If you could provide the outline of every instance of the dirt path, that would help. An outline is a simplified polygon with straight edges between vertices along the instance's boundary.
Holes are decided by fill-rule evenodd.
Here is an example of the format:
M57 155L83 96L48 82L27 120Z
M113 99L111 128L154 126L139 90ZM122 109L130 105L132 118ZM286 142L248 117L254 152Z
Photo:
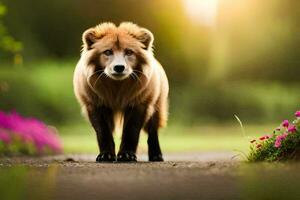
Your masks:
M71 155L37 158L4 158L0 159L0 191L2 199L106 199L140 199L144 200L153 199L251 199L266 199L280 197L280 192L278 195L277 187L286 188L282 184L288 177L297 178L297 182L289 181L288 189L295 191L294 193L298 191L300 176L295 172L299 170L299 164L291 164L289 168L285 165L258 165L243 164L236 159L232 159L233 153L212 153L173 154L165 155L167 162L157 163L153 163L145 162L146 156L140 156L141 160L139 163L123 164L116 163L110 164L100 164L94 162L95 155ZM293 199L293 197L299 197L299 195L294 196L290 191L286 190L285 198ZM21 195L12 197L11 192L6 191L12 191ZM274 173L280 176L274 179ZM276 197L272 190L277 190ZM260 172L265 172L262 177ZM261 183L263 180L267 185Z

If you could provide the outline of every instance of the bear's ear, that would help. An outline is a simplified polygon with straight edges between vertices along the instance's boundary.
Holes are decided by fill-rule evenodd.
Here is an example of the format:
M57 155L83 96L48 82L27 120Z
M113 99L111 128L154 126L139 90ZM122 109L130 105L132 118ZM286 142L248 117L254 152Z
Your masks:
M93 44L97 41L96 32L94 29L95 28L91 28L87 30L83 33L82 37L83 43L83 47L87 49L90 49Z
M152 48L153 43L154 39L154 37L152 33L147 29L143 28L140 28L139 32L137 34L137 39L144 45L144 49L149 50L153 49Z
M153 34L147 29L139 27L139 26L131 22L122 22L119 27L119 28L124 30L130 34L128 35L130 35L141 42L143 45L143 49L148 50L152 50L152 46L154 38Z
M91 46L96 42L102 38L111 31L112 31L116 28L115 24L114 24L110 22L106 22L98 25L93 28L91 28L87 30L84 32L82 37L83 43L84 45L82 46L86 49L91 49Z

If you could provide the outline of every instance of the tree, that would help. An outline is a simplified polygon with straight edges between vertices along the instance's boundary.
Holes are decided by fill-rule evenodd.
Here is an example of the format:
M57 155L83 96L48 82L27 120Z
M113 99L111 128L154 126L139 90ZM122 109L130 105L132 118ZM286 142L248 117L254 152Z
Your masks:
M23 48L22 43L14 39L8 32L3 22L3 18L5 15L7 11L7 10L3 3L0 2L0 52L12 54L14 58L14 64L18 65L22 64L22 59L21 52Z

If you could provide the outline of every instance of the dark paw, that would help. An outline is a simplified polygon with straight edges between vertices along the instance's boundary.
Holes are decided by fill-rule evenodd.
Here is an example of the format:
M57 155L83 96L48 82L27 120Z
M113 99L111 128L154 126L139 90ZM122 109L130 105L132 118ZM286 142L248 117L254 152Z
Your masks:
M101 153L97 156L96 161L97 162L112 162L116 161L116 156L113 154L109 152L103 152L105 153Z
M164 160L161 154L157 155L155 155L149 156L149 161L154 162L163 162Z
M119 153L117 157L117 161L120 162L137 162L137 158L135 154L136 153L130 152L121 152L123 153Z

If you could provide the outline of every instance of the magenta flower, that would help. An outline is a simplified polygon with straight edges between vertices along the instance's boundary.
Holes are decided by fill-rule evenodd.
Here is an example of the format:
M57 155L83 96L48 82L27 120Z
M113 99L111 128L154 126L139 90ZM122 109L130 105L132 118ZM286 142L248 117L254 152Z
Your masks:
M295 125L291 125L288 129L288 132L293 133L295 133L297 130Z
M262 135L255 140L249 141L254 144L250 144L250 151L248 159L250 161L277 161L288 159L293 159L297 157L295 153L298 149L300 145L300 109L294 113L296 118L291 121L287 120L283 120L280 125L280 126L275 129L272 134L268 135Z
M274 146L274 147L279 148L281 147L281 141L277 141L276 139Z
M290 127L289 126L289 121L288 120L284 120L282 123L282 126L286 128Z
M43 153L47 149L52 151L58 153L62 151L62 146L58 136L54 130L50 129L47 125L40 121L36 119L30 118L25 118L19 115L18 113L14 112L6 114L6 113L0 111L0 129L5 130L10 136L10 138L18 138L25 145L30 143L34 145L38 153Z
M283 133L282 135L278 135L276 138L276 140L274 145L277 149L278 148L281 146L281 142L288 136L288 133Z

